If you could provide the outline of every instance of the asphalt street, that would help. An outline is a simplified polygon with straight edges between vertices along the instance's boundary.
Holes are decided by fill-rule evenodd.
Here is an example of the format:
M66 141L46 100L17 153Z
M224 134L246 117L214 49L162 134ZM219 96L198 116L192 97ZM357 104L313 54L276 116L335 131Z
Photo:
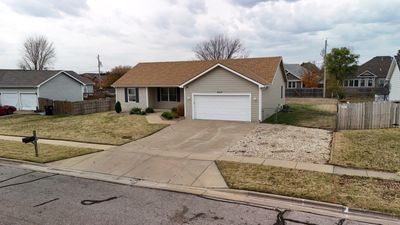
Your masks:
M24 225L31 224L44 225L71 224L75 225L132 224L215 224L228 225L241 224L284 225L317 224L328 225L367 225L367 223L356 222L343 219L308 213L278 209L269 209L215 200L203 198L193 195L130 186L48 173L37 172L8 166L0 166L0 225Z

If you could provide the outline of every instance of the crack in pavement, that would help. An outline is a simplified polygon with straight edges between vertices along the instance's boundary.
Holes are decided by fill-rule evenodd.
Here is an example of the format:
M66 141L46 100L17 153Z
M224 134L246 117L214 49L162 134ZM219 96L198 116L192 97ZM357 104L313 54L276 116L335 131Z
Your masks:
M51 175L42 177L35 179L22 182L16 183L11 184L7 185L0 186L0 189L8 187L21 185L24 184L31 183L44 179L52 177L57 176L57 174L53 174Z
M54 198L56 199L49 200L42 203L38 204L32 207L38 207L52 202L55 201L59 200L59 198Z
M0 183L2 183L13 179L27 175L34 173L36 172L34 171L29 172L25 173L12 177L2 180L0 180Z

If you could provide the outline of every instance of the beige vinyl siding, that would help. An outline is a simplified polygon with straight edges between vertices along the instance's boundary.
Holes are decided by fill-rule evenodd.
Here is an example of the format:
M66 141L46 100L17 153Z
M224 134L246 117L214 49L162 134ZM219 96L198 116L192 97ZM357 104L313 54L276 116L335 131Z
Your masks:
M186 118L191 119L192 117L192 94L195 93L251 93L251 121L255 122L259 121L258 115L258 111L259 101L258 103L259 90L258 86L222 68L218 67L194 81L190 83L186 86Z
M137 107L142 108L140 109L145 110L147 106L146 105L146 88L141 87L140 89L139 87L139 102L132 101L126 102L125 101L125 88L119 87L117 88L116 89L116 100L120 102L121 103L122 111L130 111L132 108Z
M283 77L282 71L278 68L275 75L273 82L268 88L264 88L260 90L262 90L262 120L264 120L270 116L275 113L276 108L280 105L286 104L285 103L285 95L286 83ZM282 94L283 98L281 98L281 87L283 87L283 92Z

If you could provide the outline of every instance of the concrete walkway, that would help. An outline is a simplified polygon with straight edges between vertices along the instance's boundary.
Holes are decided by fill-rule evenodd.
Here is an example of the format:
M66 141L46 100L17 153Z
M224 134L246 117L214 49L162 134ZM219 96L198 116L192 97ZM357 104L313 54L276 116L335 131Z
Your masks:
M45 139L39 138L38 142L44 144L57 145L75 147L84 148L88 148L102 150L107 150L112 148L116 146L110 145L96 144L80 142L59 140ZM24 136L14 136L0 135L0 140L4 140L21 142L23 137Z
M145 117L148 123L153 124L174 124L178 121L174 120L163 120L161 117L162 112L154 112L156 113L151 113L146 115Z

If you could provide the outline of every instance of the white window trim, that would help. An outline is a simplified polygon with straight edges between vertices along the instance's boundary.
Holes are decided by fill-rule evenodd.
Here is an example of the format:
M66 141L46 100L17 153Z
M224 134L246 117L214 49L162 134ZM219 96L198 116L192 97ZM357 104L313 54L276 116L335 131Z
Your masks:
M136 89L137 88L127 88L127 96L128 94L127 99L128 97L128 102L137 102ZM129 90L133 90L134 95L133 96L135 97L134 100L130 100L129 95L130 97Z

